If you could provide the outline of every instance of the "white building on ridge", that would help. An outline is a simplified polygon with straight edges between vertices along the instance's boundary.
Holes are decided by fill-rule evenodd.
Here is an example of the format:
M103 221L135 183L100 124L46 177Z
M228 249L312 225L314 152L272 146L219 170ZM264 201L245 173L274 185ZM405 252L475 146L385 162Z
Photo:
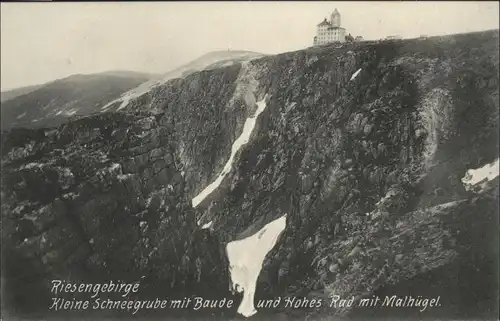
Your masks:
M341 16L338 10L336 8L331 15L331 20L329 21L325 18L321 23L317 25L317 33L313 41L313 45L320 45L335 42L346 42L346 29L341 27Z

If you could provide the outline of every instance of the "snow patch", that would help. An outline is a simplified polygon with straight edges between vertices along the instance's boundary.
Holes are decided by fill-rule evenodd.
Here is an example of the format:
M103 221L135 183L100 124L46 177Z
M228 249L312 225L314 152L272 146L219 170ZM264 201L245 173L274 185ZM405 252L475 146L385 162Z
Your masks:
M113 163L111 167L110 166L110 170L115 170L120 168L121 166L121 165L117 163Z
M498 158L493 162L485 165L479 168L475 169L471 169L467 170L465 176L461 180L464 185L464 188L468 191L470 191L478 188L482 190L487 186L488 182L494 179L499 176L499 160Z
M67 116L72 116L77 113L78 110L76 109L73 109L66 111L63 113Z
M213 223L213 221L209 221L211 222L205 224L200 228L203 229L207 229L211 227Z
M390 189L383 198L380 199L375 205L375 206L379 206L391 199L393 196L397 195L396 191L394 189Z
M353 74L352 75L350 79L350 81L351 81L356 78L361 71L362 70L361 68L359 69Z
M129 179L129 178L134 175L132 174L128 173L130 174L119 174L117 175L117 179L120 181L124 181Z
M26 112L25 112L21 114L16 117L18 119L20 119L26 116Z
M67 116L71 116L75 115L78 111L79 110L75 108L67 110L63 108L55 113L56 116L62 115Z
M222 171L218 176L215 181L210 184L196 196L192 199L192 203L193 207L197 206L209 195L216 189L219 187L225 175L230 172L233 164L236 153L240 150L242 146L246 144L249 140L256 123L257 117L263 112L267 105L265 101L267 94L262 100L256 103L258 107L254 115L250 117L246 120L241 134L235 141L232 146L230 157L226 163Z
M41 168L45 165L41 163L32 162L30 163L29 163L20 167L20 169L26 169Z
M432 207L433 210L440 210L449 209L454 207L464 202L463 200L458 200L460 201L453 201L436 205L437 206Z
M73 200L77 198L80 194L74 193L75 192L72 192L64 194L63 195L62 199L69 200Z
M232 290L239 292L244 292L242 300L238 308L237 312L245 317L249 317L253 315L257 312L254 306L254 297L258 278L265 258L268 253L275 245L279 237L286 226L286 214L281 217L269 223L256 233L244 239L231 242L227 244L226 251L228 256L231 282L232 284Z

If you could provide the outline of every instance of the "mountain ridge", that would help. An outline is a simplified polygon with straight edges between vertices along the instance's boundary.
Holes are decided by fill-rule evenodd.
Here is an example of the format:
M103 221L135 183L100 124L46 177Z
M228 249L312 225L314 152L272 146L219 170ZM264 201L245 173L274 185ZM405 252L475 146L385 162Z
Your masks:
M117 70L109 70L107 71L87 74L79 73L56 79L40 84L19 87L7 89L1 92L2 98L2 102L15 98L22 95L27 94L40 88L48 85L56 81L67 80L74 77L81 76L104 75L121 77L144 78L152 78L158 74L135 71Z
M45 85L46 84L41 84L37 85L33 85L16 88L6 90L1 92L1 98L0 98L2 103L5 101L15 98L22 95L27 94L38 89L39 88Z
M98 110L96 104L107 97L115 97L127 90L147 80L138 74L133 77L104 74L76 74L35 87L29 92L2 102L1 110L2 114L1 128L5 130L14 127L47 127L56 126L67 121L69 117L77 114L88 115Z

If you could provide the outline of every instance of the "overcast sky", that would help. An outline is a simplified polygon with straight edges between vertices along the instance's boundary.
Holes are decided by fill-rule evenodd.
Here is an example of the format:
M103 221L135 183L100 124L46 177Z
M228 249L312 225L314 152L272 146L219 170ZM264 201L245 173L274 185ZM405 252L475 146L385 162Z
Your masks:
M404 37L416 37L422 34L437 35L496 29L499 25L499 2L187 2L73 3L1 3L1 90L23 86L42 83L77 73L90 73L111 70L130 70L163 73L213 50L247 50L270 54L302 49L311 45L316 25L337 7L342 16L342 25L354 36L360 35L367 39L376 39L391 35L400 35Z

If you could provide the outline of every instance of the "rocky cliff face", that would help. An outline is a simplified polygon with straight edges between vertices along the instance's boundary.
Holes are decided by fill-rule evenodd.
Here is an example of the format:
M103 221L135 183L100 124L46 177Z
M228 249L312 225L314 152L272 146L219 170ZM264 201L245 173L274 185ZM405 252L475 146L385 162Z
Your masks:
M287 213L287 226L273 250L267 255L257 288L257 299L290 296L327 299L330 294L359 298L375 295L409 294L433 296L439 288L443 306L421 313L414 309L404 310L404 316L428 318L494 317L496 310L496 295L498 227L498 177L478 191L466 191L461 180L468 169L477 168L498 159L498 30L482 33L392 42L331 45L267 57L227 67L195 73L183 79L174 79L130 101L126 112L107 112L53 128L33 130L14 129L2 135L2 234L5 305L12 314L42 313L47 310L48 284L52 278L93 281L114 278L140 280L143 297L179 294L241 298L230 293L227 260L224 250L226 243L256 233L263 225ZM400 309L329 308L320 309L262 309L256 317L292 319L340 317L363 318L371 314L401 319ZM243 123L257 109L256 102L265 99L268 106L258 118L251 139L237 155L231 171L225 175L221 185L194 209L190 201L219 175L231 153L231 145L243 130ZM236 318L235 309L214 312L218 318ZM422 286L423 280L431 280L436 287ZM29 305L34 296L38 298L41 306ZM210 229L200 229L200 225L212 222Z

